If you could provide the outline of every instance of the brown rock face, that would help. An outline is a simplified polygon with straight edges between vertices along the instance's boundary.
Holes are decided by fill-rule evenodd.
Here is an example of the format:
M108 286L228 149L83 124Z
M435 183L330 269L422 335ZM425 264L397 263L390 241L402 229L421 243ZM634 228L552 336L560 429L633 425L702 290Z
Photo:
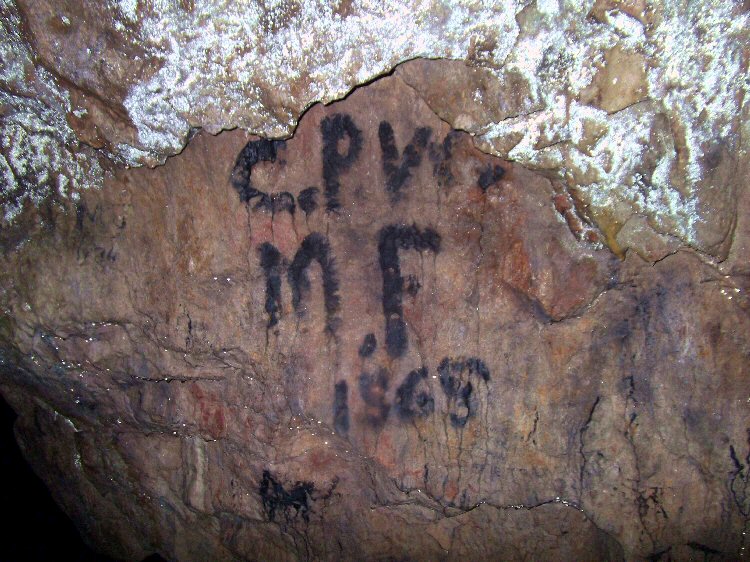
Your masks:
M527 169L478 152L468 134L450 129L398 74L357 90L343 102L309 108L292 139L272 142L236 131L213 137L200 132L183 153L155 170L119 171L101 191L89 191L69 214L54 214L22 240L5 235L0 281L3 314L0 326L2 393L21 415L16 431L27 455L90 542L112 556L131 560L156 552L171 560L402 559L646 559L735 558L744 553L748 517L750 456L747 365L750 352L745 241L731 246L731 268L723 270L666 237L653 240L643 259L630 251L622 261L596 242L598 233L575 215L575 201L557 184Z

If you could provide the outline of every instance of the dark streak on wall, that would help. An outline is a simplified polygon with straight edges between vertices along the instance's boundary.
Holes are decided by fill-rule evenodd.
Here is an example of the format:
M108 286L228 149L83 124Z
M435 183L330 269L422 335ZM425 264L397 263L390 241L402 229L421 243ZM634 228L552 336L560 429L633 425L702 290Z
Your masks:
M271 328L277 324L282 311L281 292L281 276L284 268L283 259L279 251L270 243L266 242L259 247L258 250L260 257L261 267L264 272L266 280L266 291L265 310L269 318L266 328Z
M450 414L451 423L455 427L464 427L469 419L476 414L478 407L478 399L471 381L471 374L479 377L486 383L490 378L489 370L482 360L474 357L455 360L445 357L438 366L439 379L442 388L448 398L450 407L455 407L457 411Z
M275 162L277 157L278 149L285 147L285 141L260 139L260 140L248 142L238 156L232 171L230 180L232 185L239 195L241 202L246 203L257 197L263 196L263 193L252 186L251 175L253 166L259 162L264 161Z
M478 185L484 192L492 185L504 177L505 171L503 167L499 165L493 165L488 164L481 172L478 179Z
M381 150L383 171L386 178L386 189L394 203L401 198L401 190L411 176L410 169L420 165L422 158L422 154L428 143L433 130L427 127L416 128L412 140L404 149L400 164L397 164L399 153L396 143L392 126L388 121L382 121L379 126L378 134Z
M390 225L381 229L379 235L379 263L383 278L383 289L382 300L385 323L386 346L388 353L391 357L401 357L408 348L408 340L405 323L403 317L402 296L404 289L404 280L401 275L400 262L398 253L399 249L405 250L428 251L438 254L440 250L441 237L436 231L429 227L422 231L415 226L397 225Z
M428 372L427 367L421 367L410 372L396 391L395 405L395 409L401 420L408 420L429 415L434 412L434 399L431 394L424 390L417 392L417 388L420 383L427 380Z
M373 354L377 347L377 341L375 336L373 333L369 333L363 338L363 342L359 348L358 353L360 357L365 358L369 357Z
M259 486L259 493L269 521L274 521L277 511L283 512L287 519L291 516L290 510L294 509L294 515L301 515L305 521L309 521L310 502L315 488L312 482L296 482L288 491L272 476L268 470L264 470L262 479Z
M334 402L333 406L334 414L334 428L337 433L345 435L347 434L350 426L348 402L348 386L347 382L342 380L335 384L334 395Z
M307 216L318 208L318 203L317 198L319 191L318 187L311 186L301 191L298 196L297 201L300 207L305 214Z
M334 258L327 237L319 233L312 233L304 239L291 264L288 271L288 278L291 286L293 307L299 316L303 316L305 311L303 304L304 296L310 289L310 284L307 274L307 269L314 259L321 265L323 281L324 303L326 314L326 330L334 336L339 323L337 316L340 306L340 299L338 294L339 284L337 277Z
M340 174L349 169L357 159L362 149L363 139L362 133L356 126L348 114L337 113L322 120L320 125L323 142L322 152L323 174L328 212L340 209L339 193L340 189ZM347 153L343 154L339 153L339 143L348 137L349 141Z

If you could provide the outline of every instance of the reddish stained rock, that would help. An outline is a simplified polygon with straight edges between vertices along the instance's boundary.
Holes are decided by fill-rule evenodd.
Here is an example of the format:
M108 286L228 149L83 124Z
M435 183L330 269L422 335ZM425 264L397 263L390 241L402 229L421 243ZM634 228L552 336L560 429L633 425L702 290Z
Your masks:
M155 170L120 171L101 192L90 192L72 209L3 253L0 277L3 317L0 326L2 393L21 415L17 432L28 456L92 544L114 556L133 560L155 551L176 560L394 558L445 559L488 558L643 559L669 550L685 557L708 548L730 558L742 552L748 504L748 319L743 282L683 248L651 265L630 251L623 261L575 236L560 211L559 192L542 176L476 151L469 135L452 131L395 75L358 90L343 102L310 108L293 138L282 144L261 141L238 132L196 136L184 153Z

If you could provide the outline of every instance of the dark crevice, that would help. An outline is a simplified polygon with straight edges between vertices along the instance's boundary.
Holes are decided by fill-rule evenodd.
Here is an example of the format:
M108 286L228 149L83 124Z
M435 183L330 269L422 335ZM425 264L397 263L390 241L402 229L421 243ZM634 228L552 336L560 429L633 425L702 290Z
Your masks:
M36 475L24 458L15 439L13 428L17 415L0 396L0 418L2 422L0 445L0 478L6 483L3 506L6 514L3 518L4 522L0 527L3 534L0 559L17 561L60 560L85 561L108 561L112 559L95 552L81 538L74 524L55 502L42 480Z
M59 560L79 562L114 562L115 560L92 549L82 538L73 522L54 500L50 492L25 459L16 441L13 428L18 416L0 395L0 479L6 483L3 506L6 514L2 519L0 543L0 560L17 562L51 560ZM165 561L157 552L145 558L143 562L160 562Z

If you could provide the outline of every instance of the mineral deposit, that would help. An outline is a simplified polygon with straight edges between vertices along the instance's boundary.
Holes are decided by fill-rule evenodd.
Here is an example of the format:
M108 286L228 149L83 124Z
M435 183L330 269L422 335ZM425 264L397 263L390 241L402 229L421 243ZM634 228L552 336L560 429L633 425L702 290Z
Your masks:
M139 560L155 552L169 560L640 560L737 559L745 554L750 510L750 300L750 202L747 148L748 3L641 1L463 3L271 2L0 0L2 62L0 112L3 222L0 237L0 391L19 415L15 431L25 455L92 547L119 560Z

